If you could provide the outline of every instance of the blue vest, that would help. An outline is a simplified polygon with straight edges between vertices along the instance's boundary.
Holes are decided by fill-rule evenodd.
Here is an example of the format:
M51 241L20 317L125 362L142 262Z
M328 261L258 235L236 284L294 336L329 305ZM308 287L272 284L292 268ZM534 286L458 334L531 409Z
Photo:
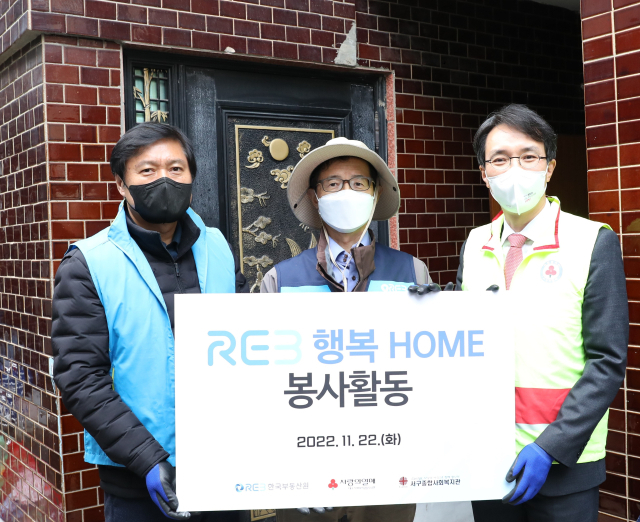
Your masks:
M143 253L128 232L125 212L122 204L112 225L98 234L74 244L70 248L79 248L85 257L94 284L105 311L109 334L109 349L113 387L145 427L170 455L169 462L175 466L175 390L174 339L164 299L151 268ZM192 248L202 293L235 293L235 273L233 256L225 239L219 230L206 227L198 215L189 208L187 213L202 232ZM91 435L85 431L85 461L95 464L121 466L109 459Z
M374 257L375 269L368 277L367 291L406 291L408 287L416 282L415 270L413 257L406 253L375 243L375 253ZM278 292L284 293L291 292L341 292L328 283L325 278L317 271L317 247L307 250L295 257L284 261L276 265Z

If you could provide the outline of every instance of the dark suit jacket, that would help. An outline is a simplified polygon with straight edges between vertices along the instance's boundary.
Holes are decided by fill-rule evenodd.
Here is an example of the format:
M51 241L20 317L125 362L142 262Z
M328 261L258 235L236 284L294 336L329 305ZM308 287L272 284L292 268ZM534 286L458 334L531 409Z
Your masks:
M553 466L540 493L549 496L565 495L597 486L605 480L605 466L604 459L594 462L576 464L593 431L615 397L624 379L626 365L629 331L629 319L625 277L619 239L613 231L603 228L599 231L592 255L582 309L582 325L586 363L583 375L575 384L563 404L556 420L547 427L535 442L561 464ZM460 290L463 280L465 243L462 247L456 288Z

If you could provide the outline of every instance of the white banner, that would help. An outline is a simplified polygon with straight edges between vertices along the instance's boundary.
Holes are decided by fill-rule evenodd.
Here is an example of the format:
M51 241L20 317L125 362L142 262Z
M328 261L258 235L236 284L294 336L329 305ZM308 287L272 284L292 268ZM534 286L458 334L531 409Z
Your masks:
M515 456L514 431L514 352L505 294L454 292L417 296L406 293L328 293L176 295L176 403L177 491L181 510L197 511L328 506L350 506L490 499L501 498L512 487L503 480Z

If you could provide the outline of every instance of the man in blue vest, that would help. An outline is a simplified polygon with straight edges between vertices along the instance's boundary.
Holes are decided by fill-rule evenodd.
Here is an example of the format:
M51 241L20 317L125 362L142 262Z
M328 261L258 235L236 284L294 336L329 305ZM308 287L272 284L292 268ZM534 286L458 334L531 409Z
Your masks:
M95 235L72 245L64 257L56 275L53 302L52 345L55 358L54 376L66 407L85 428L85 461L98 465L101 485L105 492L105 516L107 521L159 522L167 519L182 520L190 517L189 513L179 512L175 489L175 436L174 299L175 293L233 293L235 289L234 259L227 242L217 229L206 227L201 218L190 209L192 183L197 171L195 156L189 141L180 130L170 125L143 123L128 131L113 148L111 163L117 187L124 200L111 226ZM210 519L208 514L196 514L190 519L200 521Z
M303 224L321 231L317 246L278 264L265 275L260 292L336 292L407 291L409 286L431 283L426 265L410 255L376 243L373 234L368 228L372 220L387 220L396 214L400 205L400 196L397 182L384 161L361 142L340 137L332 140L308 154L297 164L288 184L288 200L295 215ZM277 522L336 522L346 515L348 522L413 522L415 514L415 504L403 505L371 506L277 510Z

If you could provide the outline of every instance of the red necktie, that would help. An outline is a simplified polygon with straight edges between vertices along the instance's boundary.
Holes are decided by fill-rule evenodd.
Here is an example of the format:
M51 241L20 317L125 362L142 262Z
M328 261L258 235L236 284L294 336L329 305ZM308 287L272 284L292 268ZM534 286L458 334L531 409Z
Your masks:
M506 257L505 266L505 273L506 289L509 290L513 276L518 267L523 260L522 247L526 241L526 236L514 233L508 236L510 244L510 248Z

